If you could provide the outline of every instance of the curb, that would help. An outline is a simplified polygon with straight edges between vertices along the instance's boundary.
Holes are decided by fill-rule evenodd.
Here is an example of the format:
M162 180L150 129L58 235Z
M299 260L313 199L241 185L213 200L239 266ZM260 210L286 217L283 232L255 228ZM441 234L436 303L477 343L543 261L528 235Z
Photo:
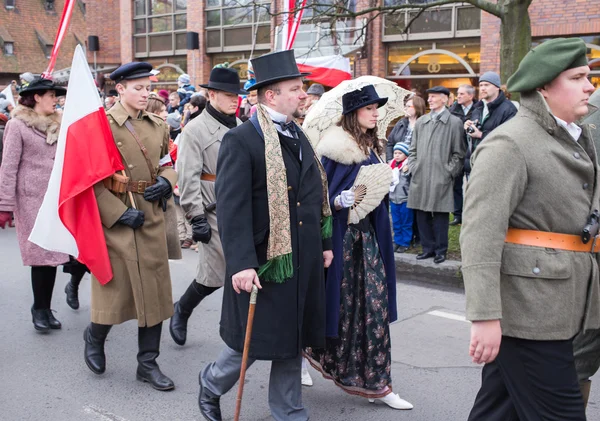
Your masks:
M449 259L442 263L438 264L433 263L433 259L416 260L416 254L400 253L394 253L397 278L401 279L406 278L422 282L438 285L464 289L461 268L462 262Z

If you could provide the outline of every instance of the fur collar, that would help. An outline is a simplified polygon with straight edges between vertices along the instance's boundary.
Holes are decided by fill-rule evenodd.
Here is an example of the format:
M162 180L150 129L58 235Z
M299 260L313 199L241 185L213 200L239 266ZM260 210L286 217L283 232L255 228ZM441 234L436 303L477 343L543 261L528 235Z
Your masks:
M370 158L359 147L353 137L340 126L336 124L331 127L324 132L316 149L317 154L321 157L326 157L332 160L345 165L359 164Z
M46 143L50 145L54 144L58 139L62 115L57 112L49 116L43 116L37 113L31 108L19 105L12 112L12 117L20 120L26 124L29 127L33 128L42 133L46 134Z

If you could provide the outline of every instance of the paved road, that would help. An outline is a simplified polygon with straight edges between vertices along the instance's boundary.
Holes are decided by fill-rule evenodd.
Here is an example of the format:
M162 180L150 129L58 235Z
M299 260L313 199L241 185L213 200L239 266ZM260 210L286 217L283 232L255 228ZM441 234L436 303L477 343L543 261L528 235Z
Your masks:
M88 370L82 358L83 348L82 332L89 321L89 277L84 278L81 288L81 308L75 312L65 304L63 289L68 277L59 272L53 303L57 318L63 323L63 329L46 335L36 334L31 324L29 308L32 302L28 268L21 266L14 230L0 230L1 307L3 317L0 326L0 421L152 421L201 420L196 401L198 391L197 374L202 367L216 357L223 345L217 333L222 295L220 291L205 300L191 318L188 343L182 348L171 341L165 322L160 361L161 369L176 382L176 390L168 393L158 392L135 380L137 341L137 329L134 321L114 327L107 342L107 373L98 377ZM364 399L346 395L311 369L315 385L304 389L304 400L313 420L364 420L457 421L466 419L479 385L481 368L472 364L467 355L469 324L463 320L464 296L460 291L434 289L404 279L398 286L399 320L391 326L394 390L416 406L413 411L395 411L382 404L372 405ZM258 362L248 371L242 420L271 420L268 407L268 362ZM172 263L174 297L178 299L194 276L197 255L192 251L184 251L184 260ZM600 386L593 390L588 416L590 420L600 420ZM222 404L225 420L232 420L235 404L235 390L223 397Z

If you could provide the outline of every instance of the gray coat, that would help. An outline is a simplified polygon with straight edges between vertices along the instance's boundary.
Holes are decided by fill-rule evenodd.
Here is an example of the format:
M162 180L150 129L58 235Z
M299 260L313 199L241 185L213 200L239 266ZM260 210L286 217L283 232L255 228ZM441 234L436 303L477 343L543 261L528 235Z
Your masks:
M408 199L408 207L414 209L430 212L454 212L454 202L453 191L454 179L462 173L463 161L466 152L463 137L463 124L459 118L450 114L445 108L437 121L433 121L430 114L420 117L415 124L409 151L408 163L409 171L412 175L410 195Z
M217 160L222 138L230 130L220 123L205 110L184 128L178 147L178 158L177 162L178 178L178 184L180 191L180 203L188 220L200 215L205 215L212 229L211 241L207 244L198 243L199 263L197 269L196 281L206 286L213 287L223 286L225 275L225 261L217 224L216 210L209 211L205 210L208 205L216 202L215 185L213 181L201 180L201 173L217 175ZM242 123L238 119L238 125Z
M467 320L486 320L501 319L503 335L534 340L567 340L580 331L600 327L598 254L504 243L507 227L575 235L580 235L591 210L600 208L597 158L589 127L585 124L578 142L574 141L565 129L557 124L541 94L536 92L522 97L520 110L515 117L495 130L475 151L473 171L466 189L463 224L460 238L467 303Z
M595 146L597 151L600 150L600 89L597 89L591 96L589 100L590 108L590 112L586 118L584 119L584 123L588 124L592 131L592 136L594 140Z

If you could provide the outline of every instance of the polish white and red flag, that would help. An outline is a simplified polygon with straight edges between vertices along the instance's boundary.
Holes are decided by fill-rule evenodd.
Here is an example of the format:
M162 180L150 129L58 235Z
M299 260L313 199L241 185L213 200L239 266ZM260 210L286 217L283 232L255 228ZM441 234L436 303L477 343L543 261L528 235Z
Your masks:
M93 186L104 179L110 177L116 172L124 169L119 152L114 142L111 130L83 50L77 45L73 59L55 160L48 187L29 240L45 249L69 254L88 267L101 284L106 284L114 277L109 258L98 207Z
M301 72L310 72L311 74L305 78L329 87L334 87L343 81L352 79L350 64L349 58L339 55L329 56L306 58L297 58L297 63L298 67Z

